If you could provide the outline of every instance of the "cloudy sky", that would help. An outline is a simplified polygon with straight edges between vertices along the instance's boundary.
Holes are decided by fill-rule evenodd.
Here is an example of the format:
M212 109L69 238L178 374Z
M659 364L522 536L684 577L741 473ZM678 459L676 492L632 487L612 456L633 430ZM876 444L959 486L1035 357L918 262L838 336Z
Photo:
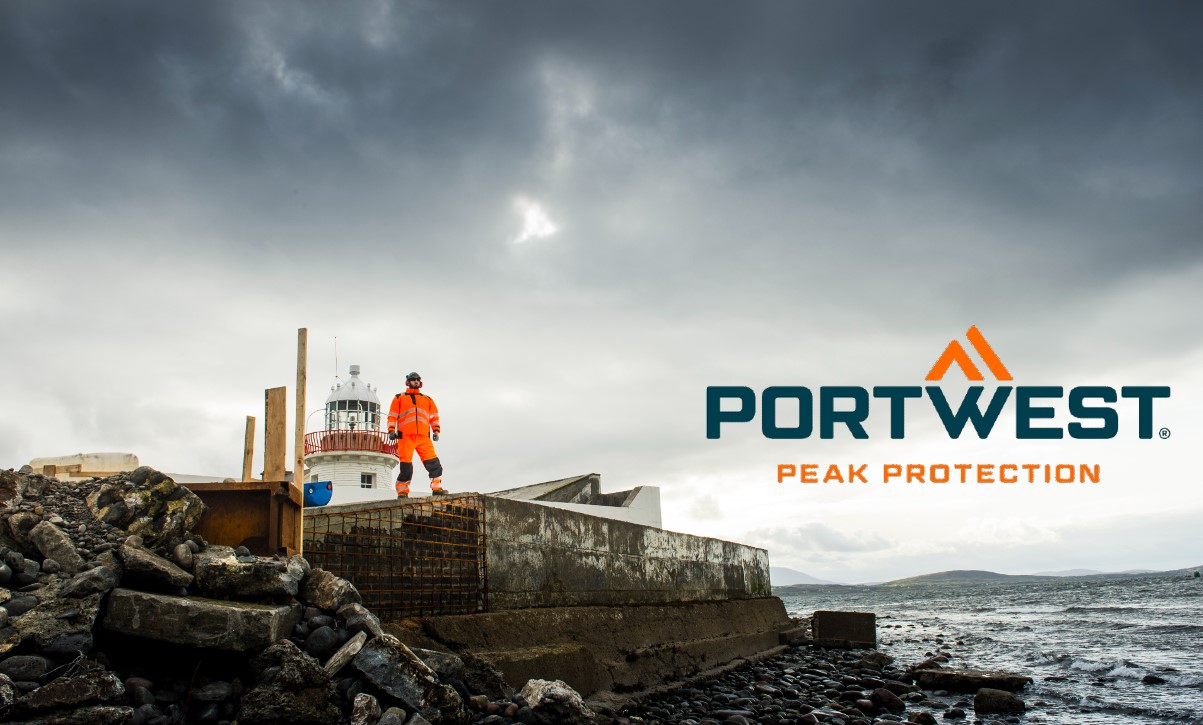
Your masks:
M0 5L0 464L18 467L34 456L127 450L161 470L236 475L246 414L261 417L264 388L294 383L296 328L310 329L310 409L352 362L387 396L417 369L442 410L448 489L490 491L596 470L607 489L660 485L667 528L758 544L779 564L835 581L873 581L961 567L1021 573L1066 568L1177 568L1203 563L1203 498L1196 452L1203 399L1203 134L1203 8L1193 4L1027 3L377 3L65 3L41 1ZM892 441L875 421L871 440L765 440L757 424L726 427L720 441L704 437L707 385L918 385L948 342L979 326L1021 385L1171 385L1153 423L1172 430L1169 440L1137 441L1133 404L1121 404L1122 434L1113 441L1017 442L1006 420L989 440L948 440L923 400L911 410L906 441ZM1099 462L1104 482L1092 487L823 487L775 482L776 463Z

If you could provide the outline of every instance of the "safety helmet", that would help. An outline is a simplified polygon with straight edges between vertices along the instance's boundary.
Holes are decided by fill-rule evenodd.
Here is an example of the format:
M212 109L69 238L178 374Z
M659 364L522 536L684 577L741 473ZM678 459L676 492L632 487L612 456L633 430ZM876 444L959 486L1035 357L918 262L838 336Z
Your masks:
M410 372L406 377L406 381L415 380L415 379L420 380L421 376L416 372Z

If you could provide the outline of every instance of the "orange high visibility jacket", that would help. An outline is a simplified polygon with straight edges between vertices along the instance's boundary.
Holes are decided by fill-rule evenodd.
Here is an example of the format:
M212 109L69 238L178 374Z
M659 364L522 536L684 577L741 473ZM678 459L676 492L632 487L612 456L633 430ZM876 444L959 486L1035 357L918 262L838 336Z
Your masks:
M403 434L428 435L432 432L440 432L439 414L433 399L414 389L407 389L405 393L396 395L392 401L387 421L388 431Z

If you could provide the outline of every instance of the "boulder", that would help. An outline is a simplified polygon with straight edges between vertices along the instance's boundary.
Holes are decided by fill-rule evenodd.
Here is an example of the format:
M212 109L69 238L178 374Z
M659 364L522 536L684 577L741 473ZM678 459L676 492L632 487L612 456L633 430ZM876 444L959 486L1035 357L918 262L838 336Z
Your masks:
M193 581L193 575L146 549L126 543L119 548L119 556L124 568L124 581L128 584L138 585L158 589L173 591L182 587L188 587Z
M18 655L6 659L0 662L0 674L6 675L11 681L31 681L40 682L53 667L53 663L45 657L34 655Z
M199 497L186 487L178 485L162 473L143 467L130 474L129 479L136 488L122 493L121 499L115 499L115 491L103 487L87 499L88 506L98 519L141 536L149 547L183 539L186 533L197 526L207 509Z
M300 606L261 604L212 600L198 597L178 597L119 588L110 593L103 627L109 631L179 644L233 651L258 651L289 635L300 619Z
M872 691L869 699L875 707L882 708L893 714L897 715L903 713L906 708L905 704L893 691L883 687Z
M34 513L27 511L21 511L11 515L8 519L8 525L11 533L15 541L23 548L32 546L29 536L33 528L41 522L41 517Z
M39 604L25 613L12 619L12 626L20 636L23 644L50 656L70 657L81 652L86 654L92 647L92 631L98 616L102 594L96 594L75 598L58 598L53 588L38 590L37 594L43 595Z
M281 600L296 596L305 573L298 557L292 557L285 561L267 557L237 557L231 547L211 545L195 555L192 560L192 570L196 578L196 590L204 596L224 598L251 599L271 598Z
M259 682L242 696L237 714L238 723L262 724L288 723L292 725L335 725L342 722L342 715L335 705L337 691L334 683L313 658L305 654L289 641L283 640L272 645L250 661L255 670L261 674Z
M522 688L521 695L533 712L549 722L563 723L567 725L588 725L594 722L597 716L587 707L579 694L564 682L559 680L551 681L531 678Z
M432 723L459 723L465 716L464 704L459 694L452 688L439 682L436 674L399 640L388 634L369 641L352 660L352 667L361 674L366 681L381 692L402 702L410 709L419 713Z
M346 629L352 632L365 632L374 638L384 634L379 618L360 603L350 603L337 610L336 616L345 622Z
M19 503L25 491L25 487L26 477L16 474L9 470L0 470L0 505L6 505L10 503Z
M12 681L7 675L0 673L0 711L5 711L15 703L17 695L17 692Z
M350 725L375 725L381 716L382 712L378 700L370 694L364 693L357 693L353 701Z
M99 566L81 572L63 584L59 592L59 597L71 597L78 598L109 591L117 586L119 582L116 574L110 569L104 566Z
M332 612L336 612L345 606L353 603L362 604L362 596L350 582L320 568L314 568L304 580L300 592L300 598L307 603L324 610Z
M907 722L917 725L937 725L938 722L935 717L930 711L923 710L921 711L913 711L909 713Z
M461 658L453 654L414 647L409 648L425 664L436 673L440 680L446 681L453 679L463 681L465 676L465 664Z
M913 673L919 685L928 690L943 690L960 693L975 693L983 687L1009 691L1018 691L1032 681L1031 677L1002 672L978 670L934 669L920 669Z
M976 694L973 701L974 709L977 714L1022 714L1026 709L1024 701L1012 693L1003 690L988 688L982 688Z
M102 705L85 707L69 711L59 711L46 714L40 717L23 721L24 725L127 725L134 716L133 708L126 706Z
M14 712L25 715L66 708L75 708L86 705L117 702L123 698L125 691L123 683L112 673L105 670L99 665L84 660L80 672L73 675L60 677L18 698L13 708Z

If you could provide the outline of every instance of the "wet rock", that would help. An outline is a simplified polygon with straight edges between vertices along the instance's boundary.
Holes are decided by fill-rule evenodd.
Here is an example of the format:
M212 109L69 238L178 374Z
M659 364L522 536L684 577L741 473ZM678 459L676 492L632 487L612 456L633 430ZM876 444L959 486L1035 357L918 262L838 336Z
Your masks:
M973 701L974 710L978 714L993 714L997 713L1006 714L1019 714L1025 712L1026 708L1024 701L1012 693L1003 690L988 688L982 688L976 694Z
M906 708L905 704L897 695L885 687L874 689L869 698L874 706L882 708L895 715L903 713Z
M78 598L109 591L117 586L119 582L116 574L109 568L102 566L86 570L76 575L65 583L59 591L59 597L71 597Z
M11 515L8 520L9 528L16 543L23 547L32 547L32 543L29 537L31 530L41 522L40 516L32 512L22 511ZM13 566L11 560L5 559L15 572L20 566Z
M220 681L215 681L196 689L191 692L191 698L201 702L215 702L220 703L232 697L234 693L234 687L230 682Z
M351 603L337 609L337 616L345 622L346 629L352 632L364 632L373 637L380 637L383 633L380 621L373 613L361 604L357 603Z
M352 660L352 667L364 677L373 687L405 704L408 709L418 712L433 723L457 723L464 717L465 712L461 697L454 689L439 682L435 673L395 637L387 634L369 641Z
M362 598L360 594L351 583L320 568L314 568L302 583L300 594L301 599L307 603L324 610L336 612L343 607L353 603L362 604Z
M921 687L928 690L942 690L961 693L975 693L983 687L1010 691L1018 691L1032 681L1030 677L1008 673L981 670L921 669L914 673L916 680Z
M13 682L7 675L0 673L0 711L6 710L13 705L18 694Z
M124 512L109 512L101 504L101 496L88 496L88 505L94 516L108 524L122 528L133 534L142 536L147 546L159 546L166 542L183 539L186 532L196 527L207 509L200 498L186 487L178 485L162 473L143 467L129 475L129 479L136 487L122 495L121 503L125 508ZM110 507L118 504L111 502Z
M573 725L586 725L595 721L596 716L584 703L580 695L565 683L559 680L552 681L531 679L522 687L521 696L533 712L548 721Z
M13 597L3 605L6 610L9 618L15 618L29 611L38 605L39 600L35 596L22 594Z
M175 563L183 569L188 571L192 570L194 562L194 555L192 549L185 543L180 543L173 550L173 556Z
M12 627L18 632L25 646L51 654L88 653L92 646L92 633L100 608L101 594L95 594L78 598L56 598L53 591L46 591L46 598L34 608L12 620Z
M313 659L285 640L272 645L252 660L252 667L261 674L259 682L242 696L237 715L238 723L263 724L289 723L293 725L336 725L342 721L342 714L334 704L337 694L334 683Z
M130 722L134 714L133 708L122 706L106 706L102 705L79 708L74 710L53 712L39 717L23 721L25 725L124 725Z
M407 716L406 712L400 708L392 707L385 711L375 725L405 725Z
M324 626L310 633L305 642L304 651L320 660L324 660L334 653L339 645L338 636L331 627Z
M124 568L124 580L128 585L143 586L151 588L170 591L189 586L193 581L193 575L144 548L123 544L118 553Z
M1142 683L1152 685L1161 684L1165 684L1167 681L1163 678L1156 675L1150 674L1146 674L1141 680Z
M329 675L334 676L361 650L367 639L367 634L363 632L359 632L344 644L325 664L323 668Z
M103 626L113 632L186 645L237 651L258 651L287 636L299 619L301 609L296 606L221 601L194 597L179 597L118 588L110 594Z
M382 714L380 706L376 698L366 693L359 693L354 697L351 716L349 725L375 725Z
M943 719L962 719L966 718L966 712L960 708L953 707L947 710L943 715Z
M297 595L305 571L295 556L284 562L269 557L237 557L233 548L222 546L210 546L194 556L193 569L196 579L196 590L205 596L212 597L247 599L260 599L269 598L283 600Z
M937 725L937 721L934 715L929 711L923 710L925 711L914 711L909 713L907 722L916 724L917 725Z

